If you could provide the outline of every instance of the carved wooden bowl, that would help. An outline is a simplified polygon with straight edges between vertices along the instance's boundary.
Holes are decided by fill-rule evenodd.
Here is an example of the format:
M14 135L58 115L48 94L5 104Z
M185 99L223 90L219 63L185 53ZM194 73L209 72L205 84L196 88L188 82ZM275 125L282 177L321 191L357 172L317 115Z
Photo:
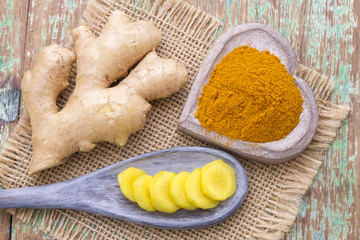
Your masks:
M261 162L275 164L284 162L295 158L308 146L316 131L318 120L318 111L315 97L312 90L305 81L295 76L297 65L297 57L288 40L275 30L266 25L254 23L248 23L235 27L221 36L209 53L202 65L195 80L192 88L180 118L178 129L192 136L234 153L242 157ZM283 139L277 141L262 143L256 143L238 140L232 140L214 131L206 132L204 127L201 126L195 115L197 109L198 97L200 97L203 86L208 83L212 71L222 58L235 48L244 45L248 45L261 51L268 50L279 58L290 74L294 75L296 85L300 91L303 99L303 111L300 117L300 121L296 128Z

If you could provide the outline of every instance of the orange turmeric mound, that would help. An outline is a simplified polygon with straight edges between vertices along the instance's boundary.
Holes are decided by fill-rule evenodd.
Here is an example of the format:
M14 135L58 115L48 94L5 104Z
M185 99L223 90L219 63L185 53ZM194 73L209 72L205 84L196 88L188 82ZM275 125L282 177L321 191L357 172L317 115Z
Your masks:
M299 90L294 82L294 78L289 74L279 58L267 51L260 52L256 49L248 46L242 46L235 49L224 57L214 69L208 83L204 87L198 103L198 109L195 115L203 126L208 130L212 130L231 139L260 143L276 141L286 137L299 123L303 100Z

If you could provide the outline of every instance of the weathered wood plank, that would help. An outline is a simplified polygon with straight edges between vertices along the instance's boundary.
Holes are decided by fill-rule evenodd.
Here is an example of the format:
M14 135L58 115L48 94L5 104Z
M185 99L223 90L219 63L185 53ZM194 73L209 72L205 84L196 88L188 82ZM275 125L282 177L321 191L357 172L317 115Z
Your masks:
M239 24L246 23L257 22L257 0L246 0L248 1L242 0L233 1L227 0L222 1L212 0L187 0L185 1L205 11L214 16L223 22L224 27L224 31L234 26Z
M224 21L224 24L230 26L245 22L254 21L267 24L275 28L288 38L298 56L299 62L315 69L321 73L331 77L336 84L331 102L346 104L351 103L353 107L348 120L344 124L342 129L328 153L323 166L306 196L304 197L300 213L287 239L359 239L360 210L360 194L357 190L360 185L360 164L357 150L359 131L355 124L359 121L359 94L358 89L360 49L360 27L359 20L360 10L359 1L337 1L331 0L312 1L306 0L296 1L262 0L256 1L254 7L246 1L240 0L236 1L211 1L207 4L203 1L191 1L197 6L210 12L214 8L217 17Z
M352 67L350 75L350 79L351 85L349 92L350 92L350 103L352 104L352 108L348 120L348 133L347 140L348 142L347 153L348 158L352 163L353 170L352 168L351 190L354 189L353 203L355 203L355 207L351 209L354 213L355 218L353 223L352 228L354 239L360 239L360 178L360 157L358 154L357 149L360 144L360 128L357 126L360 121L360 98L359 94L360 62L360 1L354 1L353 6L354 13L353 14L355 24L353 30L352 39L352 43L353 51L351 61Z
M359 98L357 90L358 82L358 62L353 59L359 59L358 53L354 50L358 43L359 33L355 29L358 17L354 16L355 1L326 1L280 1L258 1L259 22L271 25L276 28L290 40L299 58L300 62L317 70L321 73L331 77L335 82L335 89L331 101L337 103L347 104L351 102L356 106ZM359 196L356 190L359 186L355 175L360 173L355 160L357 156L356 149L358 132L354 132L355 128L354 124L359 120L359 115L355 115L355 108L349 116L349 126L346 122L331 147L323 166L309 191L303 200L299 216L291 231L287 236L288 239L298 238L303 239L359 239L359 221L358 206Z
M6 76L10 76L13 75L18 78L22 75L24 56L23 58L25 43L25 38L24 38L26 30L27 13L28 5L27 1L15 0L13 1L1 1L0 4L0 81L4 80Z
M26 70L31 69L34 64L39 52L42 48L51 44L56 43L64 47L71 47L72 42L71 37L71 31L79 25L81 16L86 6L87 1L76 1L36 0L31 0L29 11L29 18L27 27L25 52L26 56L24 64Z
M67 1L45 0L31 0L29 6L28 14L27 31L23 39L26 39L26 44L24 49L25 57L24 61L22 65L25 71L30 69L34 64L40 50L44 47L52 43L56 43L67 48L71 46L71 30L78 26L79 24L82 13L86 7L87 1ZM11 239L49 239L49 237L39 231L39 227L37 224L33 227L29 224L21 223L19 220L13 221Z
M1 1L0 4L0 85L2 89L7 91L12 90L17 86L22 75L23 71L26 27L28 3L20 0L15 0L13 1ZM0 120L0 151L4 146L5 142L15 123L6 123Z
M17 219L13 221L11 235L11 239L18 240L24 240L22 239L31 240L51 239L53 239L45 235L40 231L38 231L36 227L32 227L31 225L23 223L21 220Z
M25 43L26 25L28 1L15 0L13 1L1 1L0 4L0 84L2 89L10 90L19 83L17 81L21 76L23 71L24 51ZM11 215L5 212L5 210L0 210L0 239L9 239L10 235L10 231ZM7 138L12 131L16 123L6 123L0 120L0 152L4 145ZM10 77L13 76L9 81L4 82L6 78Z
M6 212L5 210L1 210L0 213L0 239L7 240L10 238L11 215Z
M267 23L282 33L289 39L297 54L300 62L329 76L337 83L331 100L336 103L352 103L352 108L348 122L344 124L342 130L329 151L325 162L309 191L304 198L299 215L286 239L360 239L360 193L358 189L360 185L360 161L357 150L360 133L356 125L360 118L359 100L360 40L360 26L359 22L360 10L359 1L352 0L329 0L311 1L307 0L289 1L274 0L270 1L265 1L226 0L222 1L210 0L188 0L188 1L222 20L227 28L240 23L251 22ZM77 3L33 0L31 4L30 15L32 19L28 26L26 52L27 58L23 65L20 60L15 61L15 67L20 67L30 68L40 49L53 41L66 46L70 37L70 33L67 28L76 26L86 2ZM30 236L17 229L28 229L28 226L13 224L14 231L20 231L17 236ZM4 61L0 63L0 79L3 77L1 67ZM9 51L4 44L0 51ZM5 15L1 13L0 20L1 24ZM36 236L37 230L31 232L31 236ZM6 135L4 130L0 129L0 134ZM3 35L0 35L0 44L2 44ZM7 4L3 0L0 4L2 12L2 4ZM14 4L12 9L16 9L18 5ZM15 50L11 56L16 56ZM0 33L4 29L0 26ZM25 6L21 6L22 12Z

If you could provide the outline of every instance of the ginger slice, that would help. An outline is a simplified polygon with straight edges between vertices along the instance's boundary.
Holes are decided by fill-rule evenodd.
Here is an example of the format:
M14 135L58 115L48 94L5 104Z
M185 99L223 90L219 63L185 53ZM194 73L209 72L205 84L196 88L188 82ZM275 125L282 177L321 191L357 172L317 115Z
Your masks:
M214 200L219 200L221 201L226 199L231 196L235 192L236 188L236 178L234 169L223 161L218 159L205 165L201 170L201 190L205 195Z
M190 202L190 203L199 208L206 209L208 209L216 207L219 202L208 197L201 191L201 168L197 168L188 176L184 186L185 187L185 191L187 198Z
M134 199L141 208L147 211L154 211L156 210L152 204L151 202L149 189L150 181L151 183L153 177L149 175L145 174L139 177L134 181L133 186Z
M196 206L195 206L189 202L186 195L184 186L186 181L186 180L190 174L189 172L183 171L182 171L172 178L170 184L170 194L174 202L180 207L188 210L192 210L196 209Z
M171 179L177 174L170 172L166 171L162 171L156 174L155 174L149 186L150 196L152 205L159 211L160 211L168 213L172 213L178 210L179 208L172 199L170 195L169 188Z
M122 192L125 196L127 198L131 201L135 202L136 201L134 197L133 184L135 180L141 176L146 174L146 172L140 169L132 167L130 167L118 174L118 181L120 188Z

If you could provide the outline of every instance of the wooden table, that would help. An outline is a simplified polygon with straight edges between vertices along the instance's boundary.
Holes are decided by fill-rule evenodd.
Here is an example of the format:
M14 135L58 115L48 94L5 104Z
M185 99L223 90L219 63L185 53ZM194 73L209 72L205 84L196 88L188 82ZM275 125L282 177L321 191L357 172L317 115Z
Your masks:
M322 167L313 184L303 199L300 212L291 230L287 235L286 239L360 239L360 161L357 149L360 139L360 128L355 128L360 119L359 73L360 65L360 1L308 0L287 1L275 0L270 1L260 0L221 0L187 0L192 4L208 12L224 22L226 28L239 24L249 22L266 23L278 30L290 41L298 56L299 62L331 77L336 83L331 101L338 104L351 104L351 109L348 120L343 125L329 151ZM71 29L77 27L88 0L73 1L37 0L1 0L0 5L0 82L7 76L14 76L19 80L23 73L32 66L41 48L53 42L69 47ZM47 237L35 227L19 222L4 211L0 211L0 239L44 239ZM11 131L15 123L0 123L0 150Z

